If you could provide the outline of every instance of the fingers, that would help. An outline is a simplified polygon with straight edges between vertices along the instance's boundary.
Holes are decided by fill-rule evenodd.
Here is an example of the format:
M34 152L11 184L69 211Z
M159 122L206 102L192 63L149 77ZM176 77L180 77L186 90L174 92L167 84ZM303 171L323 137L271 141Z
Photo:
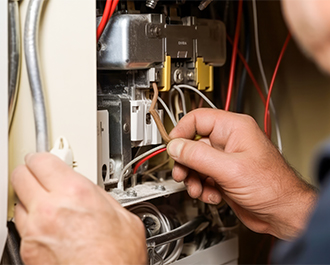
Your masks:
M235 167L235 154L228 154L214 148L202 142L183 139L174 139L168 144L167 149L168 154L177 162L200 173L213 178L220 185L228 179L232 175L230 171Z
M24 227L26 227L27 219L27 215L28 215L27 211L24 206L20 203L16 203L18 204L15 207L15 220L14 218L15 225L21 237L24 233Z
M25 161L27 167L30 171L45 189L49 191L54 190L61 190L65 189L66 185L69 185L76 181L80 181L83 179L82 176L74 171L69 167L61 160L57 157L49 153L39 153L35 154L30 154L26 156Z
M184 183L187 189L188 194L193 198L199 198L202 194L203 188L201 182L201 181L198 175L195 171L191 171L191 172L188 177L184 180Z
M39 200L47 194L47 191L43 188L35 177L31 173L26 166L20 166L15 169L13 173L12 172L11 182L16 193L20 201L24 206L28 210Z
M172 176L175 181L180 182L184 180L188 176L189 170L187 167L180 164L176 162L175 161L172 171Z
M219 190L215 187L215 183L213 179L209 177L205 180L204 180L202 185L202 180L195 171L192 171L189 175L185 180L184 182L187 189L188 194L193 198L197 198L206 203L213 204L218 204L220 203L222 198Z
M206 203L213 204L218 204L221 202L222 198L220 191L214 186L215 184L214 180L212 178L208 177L205 181L203 185L203 191L200 197L198 198L202 201Z
M217 129L216 133L219 140L222 141L217 143L220 144L225 145L232 131L234 124L236 124L231 121L238 115L236 114L220 110L206 109L200 109L191 112L184 116L173 130L171 131L170 136L172 138L181 138L194 139L196 134L203 136L209 136Z

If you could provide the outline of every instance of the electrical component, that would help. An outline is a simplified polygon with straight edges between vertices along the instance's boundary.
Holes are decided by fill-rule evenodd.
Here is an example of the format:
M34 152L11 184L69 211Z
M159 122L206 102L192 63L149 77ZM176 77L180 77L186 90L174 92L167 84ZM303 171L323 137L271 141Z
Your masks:
M217 227L218 238L210 237L208 233L213 233L213 219L204 204L200 204L193 211L185 212L186 206L179 210L182 204L178 204L169 212L158 206L161 201L165 201L164 208L169 207L166 196L182 196L185 187L183 183L176 183L171 176L171 164L167 155L160 153L165 153L166 147L162 142L168 143L171 139L168 134L168 125L163 116L163 109L167 112L173 125L176 126L175 115L182 117L189 111L190 102L182 90L189 89L196 93L213 108L217 107L202 93L213 91L214 66L222 66L226 58L226 33L224 24L219 21L188 16L180 19L174 15L174 8L169 7L171 15L152 13L154 14L137 13L130 4L130 10L118 12L111 18L99 40L97 53L98 61L98 138L99 154L98 169L103 183L112 196L123 206L139 216L145 226L150 264L168 264L184 262L183 256L202 253L207 247L221 243L226 244L231 239L225 232L232 231L233 227ZM186 244L184 240L188 234L192 237L194 248L189 254L184 248L191 243ZM223 263L237 259L237 255L234 251L232 257L224 259ZM175 101L175 114L173 109L172 98L174 91L178 92ZM183 201L185 206L193 201L185 197ZM219 218L216 207L212 214ZM108 143L104 138L109 132ZM235 251L237 241L233 242ZM184 222L180 220L181 214Z
M110 176L113 172L113 165L110 159L110 145L109 140L110 142L109 125L109 115L108 110L98 110L97 113L97 143L98 165L98 184L103 186L103 182L107 182L110 180Z
M131 140L133 146L141 146L161 144L162 140L161 135L158 129L154 119L151 115L149 111L151 103L151 100L147 99L142 100L130 100L131 108ZM163 110L156 110L160 119L163 123Z
M198 19L194 17L186 17L176 23L167 23L164 15L158 14L117 14L110 19L109 24L102 35L99 42L98 57L98 69L103 70L138 70L138 74L134 76L134 84L141 83L140 77L144 76L147 82L144 82L143 87L148 86L147 81L152 82L152 79L157 82L161 92L170 90L171 85L183 83L198 87L201 91L207 89L211 92L213 84L212 72L212 66L222 66L226 58L226 37L225 26L221 21L204 19ZM154 76L150 78L145 69L151 69L154 68Z
M72 167L74 166L73 159L73 153L70 147L69 143L65 137L61 136L55 142L53 147L50 152L58 157L63 161L70 167Z

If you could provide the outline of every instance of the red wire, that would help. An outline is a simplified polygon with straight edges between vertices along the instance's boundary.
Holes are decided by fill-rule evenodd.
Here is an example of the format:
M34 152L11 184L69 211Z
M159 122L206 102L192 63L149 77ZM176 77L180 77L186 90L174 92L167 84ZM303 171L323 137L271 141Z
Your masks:
M291 34L289 33L282 48L281 52L276 65L271 82L268 94L265 108L264 121L264 129L266 134L268 135L268 130L267 126L268 122L268 117L269 105L272 91L276 77L279 67L280 64L286 49L291 38Z
M227 98L225 108L226 111L228 111L230 106L231 98L233 89L234 75L235 73L236 59L238 47L239 38L240 34L240 30L242 14L242 10L243 0L240 0L239 2L237 18L235 34L233 47L230 74L228 87Z
M101 21L97 29L97 41L98 41L103 32L104 29L107 23L109 18L110 18L110 13L112 9L112 0L107 0L103 14Z
M133 173L134 174L136 173L138 169L143 163L156 155L165 151L166 150L166 146L165 148L160 149L149 155L144 158L137 163L134 168Z
M241 60L245 68L251 79L251 80L256 88L258 93L260 97L263 102L264 105L266 105L266 100L259 85L254 76L249 66L241 52L238 50L237 52L239 57ZM231 38L227 35L227 38L230 43L233 44L233 42Z
M108 22L114 12L116 7L118 4L119 0L113 0L113 1L110 12L108 19Z
M266 100L259 85L254 76L249 66L239 49L237 52L239 57L241 60L254 85L264 105L265 107L266 105ZM268 121L269 123L268 125L271 129L271 120L270 113L268 110ZM233 42L231 38L227 34L227 40L231 43L229 44L233 44ZM271 132L271 130L270 128L269 131L270 134ZM271 135L269 134L268 137L270 138Z

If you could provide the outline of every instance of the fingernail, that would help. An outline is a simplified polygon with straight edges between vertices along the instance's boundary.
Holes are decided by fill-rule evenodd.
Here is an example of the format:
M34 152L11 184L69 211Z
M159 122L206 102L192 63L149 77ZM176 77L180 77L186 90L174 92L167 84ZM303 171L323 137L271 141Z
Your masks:
M29 160L35 153L28 153L25 157L25 162L27 163Z
M173 158L178 158L180 156L182 149L184 145L184 141L181 139L173 139L167 146L167 151L169 155Z
M210 194L208 197L208 199L209 203L214 204L219 204L221 199L217 194Z

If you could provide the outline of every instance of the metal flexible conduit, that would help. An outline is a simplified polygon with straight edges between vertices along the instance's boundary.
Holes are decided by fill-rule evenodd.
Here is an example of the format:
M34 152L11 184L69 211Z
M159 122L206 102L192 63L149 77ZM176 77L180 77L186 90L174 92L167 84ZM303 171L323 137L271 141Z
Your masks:
M28 75L32 97L33 103L35 124L36 134L36 146L37 152L45 152L49 151L48 138L47 119L46 114L44 98L40 74L39 67L38 57L37 42L37 37L39 26L40 17L44 0L30 0L28 7L27 14L25 22L24 39L24 47L26 63Z
M174 241L182 238L188 235L193 232L203 223L210 222L203 216L199 216L194 219L186 223L181 226L174 229L168 232L148 238L147 241L147 247L155 247L170 243Z
M14 111L15 109L17 96L18 92L19 82L19 76L21 60L20 58L21 54L21 46L20 31L19 10L18 1L12 1L8 3L9 21L9 73L8 96L8 116L9 130L10 130L13 118Z

